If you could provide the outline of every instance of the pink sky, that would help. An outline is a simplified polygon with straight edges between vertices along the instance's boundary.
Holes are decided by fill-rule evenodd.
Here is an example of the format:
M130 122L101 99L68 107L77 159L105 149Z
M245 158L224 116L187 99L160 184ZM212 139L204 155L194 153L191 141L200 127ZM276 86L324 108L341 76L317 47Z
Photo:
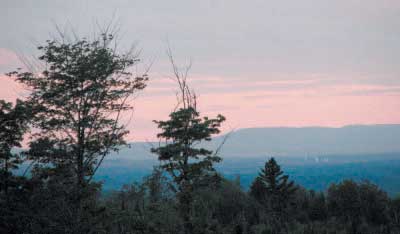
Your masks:
M105 24L115 15L116 24L121 30L121 46L127 48L137 41L142 52L141 57L145 64L153 63L148 86L136 99L134 118L129 127L132 132L130 140L154 140L157 130L152 120L166 119L175 104L175 85L167 78L171 70L165 55L166 38L170 43L179 65L190 59L194 62L190 75L190 83L199 96L200 112L211 117L221 113L228 118L223 127L225 131L239 128L273 126L328 126L337 127L353 124L373 124L400 123L400 26L400 3L394 0L337 0L333 1L307 0L289 2L268 0L260 1L219 0L187 1L174 0L166 1L116 1L74 0L61 2L49 0L38 1L20 1L4 0L0 13L0 27L5 32L0 39L0 99L12 100L25 94L18 85L5 78L3 74L20 66L17 54L37 55L35 47L54 35L55 23L67 31L72 28L77 34L86 36L92 32L96 23Z
M190 85L196 89L199 96L199 108L202 113L211 117L220 113L227 117L227 122L223 125L224 132L234 129L253 127L276 126L323 126L338 127L353 124L373 124L400 123L400 85L359 84L350 82L340 82L340 77L314 74L302 75L296 75L296 79L288 80L286 76L281 74L281 79L271 80L250 80L245 77L232 77L204 76L197 74L190 77ZM131 131L130 140L137 141L154 140L158 131L152 120L159 120L166 119L176 102L175 93L176 87L173 81L167 77L159 75L155 72L151 72L148 86L135 100L135 110L133 119L128 126ZM16 97L23 98L25 92L22 87L4 75L0 75L0 98L13 102ZM20 65L17 56L11 51L7 49L0 49L0 66L12 68ZM266 76L273 76L279 78L279 74L266 74Z
M326 126L337 127L353 124L371 124L400 123L400 85L355 84L350 82L336 82L334 76L330 77L314 74L303 77L297 76L295 80L280 79L274 80L250 80L245 77L231 77L203 76L197 74L190 78L190 85L196 89L199 96L199 108L202 113L211 117L221 113L227 117L227 121L223 127L225 132L233 129L253 127L276 126ZM157 130L152 120L166 119L169 113L173 108L176 101L174 93L176 89L175 84L169 78L155 75L158 73L151 73L148 86L136 99L134 116L129 125L131 132L129 140L136 141L154 140ZM12 101L17 97L23 98L24 94L22 87L2 74L0 78L0 98ZM8 49L0 49L0 66L14 67L19 64L17 57ZM277 74L272 74L277 78Z
M227 82L219 84L213 79L205 78L202 85L211 87L215 85L225 91L215 91L199 93L199 107L204 115L214 116L220 113L227 117L227 121L224 126L224 131L241 128L272 126L324 126L337 127L354 124L371 124L400 123L400 87L376 85L316 85L317 81L306 81L304 87L290 87L299 85L299 81L275 81L285 85L278 90L274 89L272 84L268 82L257 84L257 89L240 90L241 84L234 84ZM136 132L135 139L153 139L157 131L151 121L153 119L165 119L174 106L175 100L173 88L167 86L164 91L160 86L168 80L154 80L149 83L149 86L137 100L136 105L135 120L132 128Z

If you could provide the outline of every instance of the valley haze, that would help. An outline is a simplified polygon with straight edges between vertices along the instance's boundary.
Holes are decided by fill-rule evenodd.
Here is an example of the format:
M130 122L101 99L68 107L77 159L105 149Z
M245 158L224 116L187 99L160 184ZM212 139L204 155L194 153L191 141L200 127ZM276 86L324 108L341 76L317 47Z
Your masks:
M239 179L241 186L247 189L268 158L275 157L282 166L283 170L297 183L307 188L322 191L326 190L331 183L337 183L345 179L352 179L358 181L368 180L377 184L392 196L400 194L400 133L400 124L393 124L389 125L352 125L339 128L317 127L304 127L298 128L284 127L239 129L229 135L220 153L224 160L216 165L216 170L230 179ZM139 182L151 173L153 167L159 165L156 155L149 152L152 146L156 147L159 142L139 142L131 144L131 148L123 148L119 152L109 155L100 169L96 178L103 183L104 191L118 190L125 184L129 184L133 182ZM226 136L222 135L202 145L210 149L216 149Z

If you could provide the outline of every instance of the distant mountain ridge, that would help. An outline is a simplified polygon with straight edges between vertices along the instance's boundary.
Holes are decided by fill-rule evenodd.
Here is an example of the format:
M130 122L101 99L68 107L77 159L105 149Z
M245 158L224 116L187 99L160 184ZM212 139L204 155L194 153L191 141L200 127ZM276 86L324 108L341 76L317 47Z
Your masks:
M296 156L305 157L309 156L340 155L352 155L375 154L400 152L400 124L381 124L379 125L351 125L338 128L324 127L276 127L239 129L229 135L221 151L222 157L256 157L279 156ZM132 148L121 150L118 157L134 159L138 157L141 159L146 158L152 158L156 157L149 152L152 144L156 146L159 143L150 143L138 142L132 144ZM223 141L226 135L215 137L211 142L202 143L202 146L212 149L216 149Z
M374 154L400 152L400 125L393 124L391 125L352 125L339 128L317 127L312 127L292 128L288 127L266 128L258 128L240 129L230 136L223 148L223 154L227 156L259 156L263 155L290 156L340 155L343 154L347 155L358 154ZM216 139L218 142L222 139Z

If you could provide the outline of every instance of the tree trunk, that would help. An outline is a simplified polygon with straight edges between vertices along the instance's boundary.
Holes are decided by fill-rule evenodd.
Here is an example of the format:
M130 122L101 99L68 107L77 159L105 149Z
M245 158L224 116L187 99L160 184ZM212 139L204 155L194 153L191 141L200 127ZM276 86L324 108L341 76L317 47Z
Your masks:
M180 214L182 218L184 227L184 233L187 234L192 234L193 232L193 223L192 225L190 214L191 216L191 205L192 199L191 192L187 186L188 185L184 186L183 185L183 190L179 192L179 208Z

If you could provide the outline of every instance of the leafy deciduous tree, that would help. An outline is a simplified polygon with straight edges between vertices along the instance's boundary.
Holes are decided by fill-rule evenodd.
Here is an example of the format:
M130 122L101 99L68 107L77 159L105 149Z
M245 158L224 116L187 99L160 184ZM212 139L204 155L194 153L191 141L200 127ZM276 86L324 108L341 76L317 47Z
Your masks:
M91 189L90 183L107 154L111 151L117 151L121 145L126 144L125 137L129 132L121 121L123 113L133 108L131 97L137 92L145 88L148 79L147 75L135 76L130 72L130 68L139 62L138 55L132 49L125 53L120 53L117 48L117 44L112 34L105 32L91 40L83 38L70 42L62 34L60 39L48 40L45 45L38 47L42 55L38 58L43 67L38 66L39 71L23 72L19 70L7 74L28 87L31 92L26 101L32 106L34 115L33 126L36 130L27 155L32 159L42 164L36 167L39 176L56 176L57 180L70 180L65 185L73 183L73 186L64 186L63 189L70 190L65 194L72 194L73 203L69 204L77 207L74 212L79 223L84 218L80 211L86 210L83 206L83 199ZM81 230L77 232L87 232Z
M17 81L26 85L31 91L28 101L32 104L35 110L34 126L40 130L36 135L36 156L43 156L44 162L50 162L56 165L60 162L67 162L72 164L77 184L81 186L90 181L105 156L112 150L118 150L118 146L125 143L124 138L128 132L120 120L122 112L132 108L129 98L136 92L144 88L147 80L147 75L135 76L128 69L137 64L139 60L132 50L122 54L114 47L114 38L112 34L103 33L97 38L90 40L83 38L71 43L66 42L63 37L59 40L48 40L46 45L37 48L43 53L38 59L46 66L41 72L24 72L16 71L8 74L15 77Z

